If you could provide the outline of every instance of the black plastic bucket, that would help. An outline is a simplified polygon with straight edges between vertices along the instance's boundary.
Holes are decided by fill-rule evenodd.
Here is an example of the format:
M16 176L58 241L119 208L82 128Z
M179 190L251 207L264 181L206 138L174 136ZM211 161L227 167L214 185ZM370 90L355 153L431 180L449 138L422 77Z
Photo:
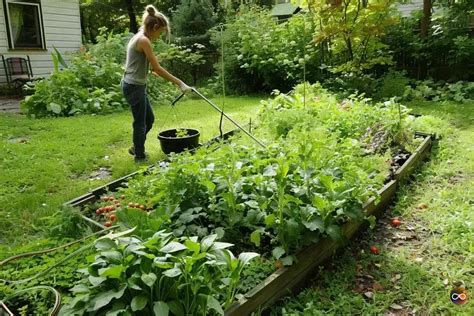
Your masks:
M173 153L178 153L182 152L186 150L193 149L199 147L199 139L200 133L198 130L185 128L181 128L179 129L172 129L163 131L158 134L158 138L162 149L165 154ZM177 130L183 130L187 131L186 136L180 137L177 136Z

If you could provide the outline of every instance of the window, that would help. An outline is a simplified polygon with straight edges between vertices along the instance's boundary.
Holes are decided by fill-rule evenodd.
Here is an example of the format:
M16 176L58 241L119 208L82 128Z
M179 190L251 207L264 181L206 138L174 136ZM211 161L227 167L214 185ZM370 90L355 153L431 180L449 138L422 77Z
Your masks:
M45 44L40 1L4 0L4 6L9 44L10 49L45 49Z

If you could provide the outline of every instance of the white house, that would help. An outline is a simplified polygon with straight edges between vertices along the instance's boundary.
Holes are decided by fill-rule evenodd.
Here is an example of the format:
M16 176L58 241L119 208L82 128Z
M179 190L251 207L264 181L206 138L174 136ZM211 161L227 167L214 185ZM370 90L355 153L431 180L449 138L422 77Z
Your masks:
M77 51L81 45L81 30L79 0L0 0L0 54L6 58L11 57L30 57L34 77L43 77L48 75L52 72L53 66L51 55L54 47L60 51L63 55L67 52ZM0 86L7 83L4 66L0 56Z
M404 1L403 3L398 4L398 9L402 17L410 17L410 16L414 11L418 11L423 10L423 0L412 0L408 1Z

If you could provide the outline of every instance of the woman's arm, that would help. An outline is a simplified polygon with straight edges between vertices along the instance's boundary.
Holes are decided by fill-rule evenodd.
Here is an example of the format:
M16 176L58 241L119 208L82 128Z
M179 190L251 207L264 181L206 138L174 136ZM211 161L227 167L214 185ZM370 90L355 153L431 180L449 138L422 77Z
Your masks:
M157 59L153 51L150 40L144 36L138 40L137 45L137 49L141 51L145 54L153 69L153 73L164 78L165 79L177 85L183 92L190 89L184 82L174 76L159 64Z

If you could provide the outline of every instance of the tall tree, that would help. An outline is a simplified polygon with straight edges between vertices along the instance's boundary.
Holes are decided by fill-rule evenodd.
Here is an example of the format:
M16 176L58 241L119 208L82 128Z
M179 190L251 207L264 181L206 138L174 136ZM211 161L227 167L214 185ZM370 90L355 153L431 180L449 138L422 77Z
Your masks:
M431 17L432 7L433 5L432 0L423 0L423 16L421 21L420 34L422 38L424 38L428 37L429 29L431 21Z
M180 37L183 44L190 45L197 43L208 46L210 42L210 35L209 30L216 25L217 19L212 3L208 0L183 0L181 4L177 8L173 15L173 24L176 31L176 35Z
M127 10L130 22L130 26L129 28L131 32L135 33L138 31L138 27L136 15L134 10L133 1L134 0L124 0L126 5Z
M391 63L391 58L387 48L381 40L386 31L387 27L395 22L392 11L395 0L374 0L369 6L367 0L311 0L306 2L312 6L311 15L318 26L314 35L314 42L327 50L323 55L331 58L325 62L333 65L333 71L342 71L361 72L370 69L375 66Z

